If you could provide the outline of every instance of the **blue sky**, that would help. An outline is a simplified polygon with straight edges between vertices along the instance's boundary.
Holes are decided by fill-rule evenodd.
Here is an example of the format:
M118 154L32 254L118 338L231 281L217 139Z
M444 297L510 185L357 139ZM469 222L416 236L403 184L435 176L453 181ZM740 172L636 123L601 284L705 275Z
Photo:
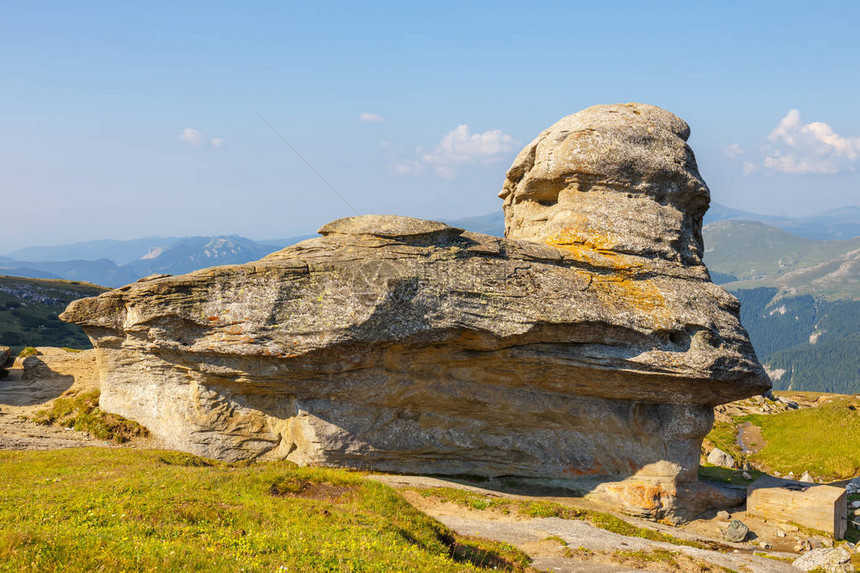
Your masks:
M452 218L484 214L501 208L497 194L511 160L524 145L559 118L594 104L636 101L663 106L691 123L691 142L715 202L771 214L803 214L860 203L860 3L852 2L536 2L49 2L4 0L0 2L0 197L3 201L0 252L35 244L56 244L97 238L236 233L254 238L287 237L311 232L325 222L354 213L256 116L259 111L360 213L394 213L430 218Z

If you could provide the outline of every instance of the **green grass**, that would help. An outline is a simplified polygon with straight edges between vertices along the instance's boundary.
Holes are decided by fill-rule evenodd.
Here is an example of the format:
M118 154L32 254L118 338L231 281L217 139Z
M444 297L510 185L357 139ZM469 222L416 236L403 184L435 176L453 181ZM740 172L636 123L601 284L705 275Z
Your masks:
M700 548L708 548L703 544L678 538L651 529L635 526L620 518L610 514L592 510L577 508L546 500L528 501L483 496L479 494L455 488L441 487L415 489L424 497L434 497L476 510L493 510L507 513L514 512L525 517L542 518L552 517L585 521L599 528L622 535Z
M671 566L674 568L679 568L676 559L679 553L660 549L656 549L651 551L646 551L620 550L613 553L614 560L623 563L632 561L636 563L663 563Z
M702 573L738 573L731 569L696 559L685 555L680 552L676 552L663 549L655 549L650 551L634 550L619 550L612 553L612 560L617 563L633 567L637 569L654 565L668 567L675 571L696 571Z
M700 465L698 471L698 477L704 480L735 485L748 485L753 482L765 473L754 469L749 469L746 473L751 476L751 480L743 477L743 470L732 469L709 465Z
M41 452L0 452L0 571L381 571L468 571L494 569L522 570L529 560L523 553L507 545L459 537L439 523L413 508L394 490L349 471L300 468L286 462L226 464L170 452L117 449L78 449ZM342 494L331 498L317 493L336 487ZM285 491L275 491L285 484L293 484Z
M100 391L96 390L90 392L60 397L55 400L49 408L37 412L33 417L34 422L45 425L55 424L85 432L99 439L106 440L111 440L117 443L124 443L135 437L145 437L149 435L148 430L135 422L118 415L105 412L98 407Z
M424 497L436 497L476 510L498 510L508 514L510 505L509 500L501 498L494 498L471 492L471 491L455 488L442 487L426 488L417 491Z
M18 356L21 358L23 358L31 356L35 356L40 354L38 350L34 347L29 346L22 349Z
M860 470L860 450L855 446L860 440L860 402L851 396L834 396L831 402L814 407L768 415L753 414L743 417L740 421L748 421L760 427L765 444L759 453L748 455L750 460L785 475L792 471L798 477L805 471L823 480L834 480L854 477Z
M738 433L737 429L737 425L728 422L718 421L714 425L705 440L710 442L716 447L729 454L738 462L742 460L744 456L737 442Z

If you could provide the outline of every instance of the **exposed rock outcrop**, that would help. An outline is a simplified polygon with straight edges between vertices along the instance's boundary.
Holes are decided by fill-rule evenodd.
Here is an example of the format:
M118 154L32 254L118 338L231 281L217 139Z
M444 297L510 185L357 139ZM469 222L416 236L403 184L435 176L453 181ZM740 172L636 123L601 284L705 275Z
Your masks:
M803 571L821 571L825 573L849 573L855 570L851 563L851 554L843 548L821 548L815 549L795 560L791 565Z
M701 259L701 220L709 195L685 141L689 128L677 117L651 106L600 106L562 120L525 149L509 172L504 191L509 239L471 233L436 222L390 216L363 216L333 221L319 230L322 235L250 263L143 281L70 305L61 318L82 325L97 348L102 379L101 407L135 420L172 447L223 460L258 457L401 472L542 478L588 489L634 513L656 517L699 510L722 494L696 485L700 443L712 424L714 405L763 392L770 385L740 324L737 299L711 283Z

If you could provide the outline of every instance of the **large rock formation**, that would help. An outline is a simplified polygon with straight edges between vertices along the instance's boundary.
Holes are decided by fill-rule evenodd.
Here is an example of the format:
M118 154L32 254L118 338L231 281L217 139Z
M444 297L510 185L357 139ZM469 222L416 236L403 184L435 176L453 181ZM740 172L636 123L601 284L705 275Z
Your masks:
M685 140L690 130L679 118L652 106L597 106L560 121L519 155L504 186L508 239L466 232L437 222L390 216L363 216L333 221L319 230L322 235L248 264L214 268L176 277L155 277L70 305L61 318L82 325L97 348L102 379L102 407L142 423L169 446L217 459L284 458L298 462L401 472L541 478L588 489L634 513L656 516L695 511L719 495L696 485L700 443L712 424L712 406L765 391L770 385L739 322L737 299L711 283L702 261L701 220L709 194Z

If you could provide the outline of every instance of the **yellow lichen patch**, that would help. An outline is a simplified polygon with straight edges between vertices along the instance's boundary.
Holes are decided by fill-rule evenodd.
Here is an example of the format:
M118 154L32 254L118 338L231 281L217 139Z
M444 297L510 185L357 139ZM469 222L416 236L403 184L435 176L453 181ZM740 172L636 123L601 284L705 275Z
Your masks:
M641 258L617 252L611 249L618 243L611 235L603 235L574 228L568 228L551 236L546 240L547 244L563 250L576 260L594 267L606 268L609 272L605 274L595 273L592 278L592 287L602 302L614 312L633 311L644 311L653 317L655 325L664 327L671 323L671 317L666 305L665 297L651 278L639 278L646 269Z
M647 312L654 320L655 326L665 327L671 322L665 299L660 290L649 279L637 280L628 278L621 275L595 275L592 282L592 286L599 295L602 302L616 311L633 310Z
M568 227L563 230L553 234L545 240L547 243L555 246L571 246L582 245L599 252L612 252L619 242L619 238L611 234L603 234L597 233L592 230L583 228Z

